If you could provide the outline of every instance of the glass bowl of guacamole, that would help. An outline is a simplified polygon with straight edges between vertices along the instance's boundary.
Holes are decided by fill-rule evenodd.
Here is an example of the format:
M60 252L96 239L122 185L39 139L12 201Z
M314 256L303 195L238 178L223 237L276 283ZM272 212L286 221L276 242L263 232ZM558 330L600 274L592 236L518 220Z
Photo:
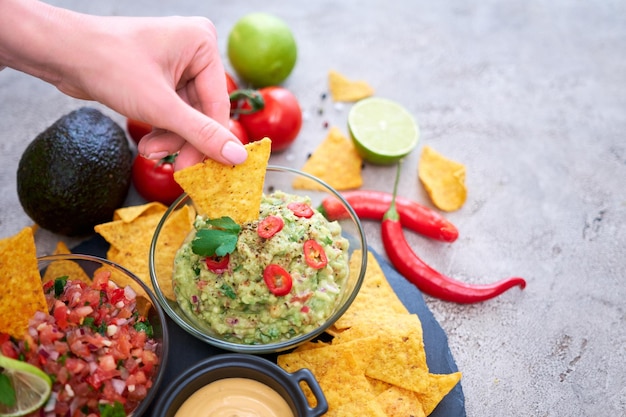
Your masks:
M340 193L313 176L287 167L268 166L258 220L236 225L230 218L211 219L198 214L190 197L184 193L171 205L157 226L150 250L149 269L157 299L170 318L191 335L215 347L233 352L262 354L284 351L323 335L349 307L359 290L365 273L367 254L366 238L359 219ZM342 213L339 220L327 220L321 203L332 201L336 213L338 204ZM316 189L293 188L294 181L303 179ZM227 253L219 250L229 246Z

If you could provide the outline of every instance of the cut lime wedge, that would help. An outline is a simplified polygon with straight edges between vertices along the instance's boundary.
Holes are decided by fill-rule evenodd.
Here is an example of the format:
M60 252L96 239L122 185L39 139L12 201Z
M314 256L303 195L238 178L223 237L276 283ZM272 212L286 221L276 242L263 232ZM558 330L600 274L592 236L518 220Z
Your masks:
M350 110L348 117L348 129L358 152L366 161L376 164L393 164L407 155L416 147L419 137L419 129L412 115L402 106L397 103L387 99L375 97L359 100Z
M11 405L0 403L0 417L15 417L29 414L43 406L46 402L51 392L52 383L50 377L40 369L32 365L22 361L9 358L0 354L0 376L7 378L15 394L15 403Z

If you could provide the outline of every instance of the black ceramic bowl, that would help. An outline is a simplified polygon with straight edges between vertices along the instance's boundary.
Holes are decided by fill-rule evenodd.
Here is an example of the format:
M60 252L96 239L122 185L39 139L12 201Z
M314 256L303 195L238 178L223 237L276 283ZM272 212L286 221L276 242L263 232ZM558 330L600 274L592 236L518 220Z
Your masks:
M213 382L226 378L246 378L260 382L277 392L287 403L296 417L319 417L328 411L328 405L324 395L316 379L308 369L301 369L293 373L287 372L274 363L266 359L253 355L237 353L228 353L214 356L202 361L188 369L175 380L159 398L154 407L155 412L154 417L174 417L179 409L186 400L199 389ZM315 406L310 406L301 387L300 382L305 382L317 400Z

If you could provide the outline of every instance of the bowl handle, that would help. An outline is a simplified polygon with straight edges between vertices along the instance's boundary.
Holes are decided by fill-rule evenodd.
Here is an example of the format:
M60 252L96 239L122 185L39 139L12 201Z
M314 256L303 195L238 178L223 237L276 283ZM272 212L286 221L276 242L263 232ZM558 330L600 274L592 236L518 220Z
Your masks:
M310 370L305 368L302 368L292 373L291 375L297 383L299 391L308 412L307 411L306 417L320 417L328 411L328 404L319 384ZM299 383L305 381L316 399L316 403L315 407L311 408Z

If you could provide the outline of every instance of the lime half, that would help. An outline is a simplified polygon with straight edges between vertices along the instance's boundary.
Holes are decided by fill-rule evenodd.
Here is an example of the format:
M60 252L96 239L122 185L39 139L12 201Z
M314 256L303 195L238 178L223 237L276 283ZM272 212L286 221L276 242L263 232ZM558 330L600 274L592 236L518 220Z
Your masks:
M15 394L14 400L14 404L8 405L0 402L0 416L5 417L22 416L31 413L44 405L50 395L52 383L50 377L40 369L28 363L18 360L9 358L0 354L0 377L5 382L8 380L9 385ZM3 388L3 391L8 391Z
M387 99L375 97L359 100L350 110L348 117L348 129L358 152L366 161L376 164L393 164L407 155L416 147L419 137L419 129L412 115L402 106L397 103Z

